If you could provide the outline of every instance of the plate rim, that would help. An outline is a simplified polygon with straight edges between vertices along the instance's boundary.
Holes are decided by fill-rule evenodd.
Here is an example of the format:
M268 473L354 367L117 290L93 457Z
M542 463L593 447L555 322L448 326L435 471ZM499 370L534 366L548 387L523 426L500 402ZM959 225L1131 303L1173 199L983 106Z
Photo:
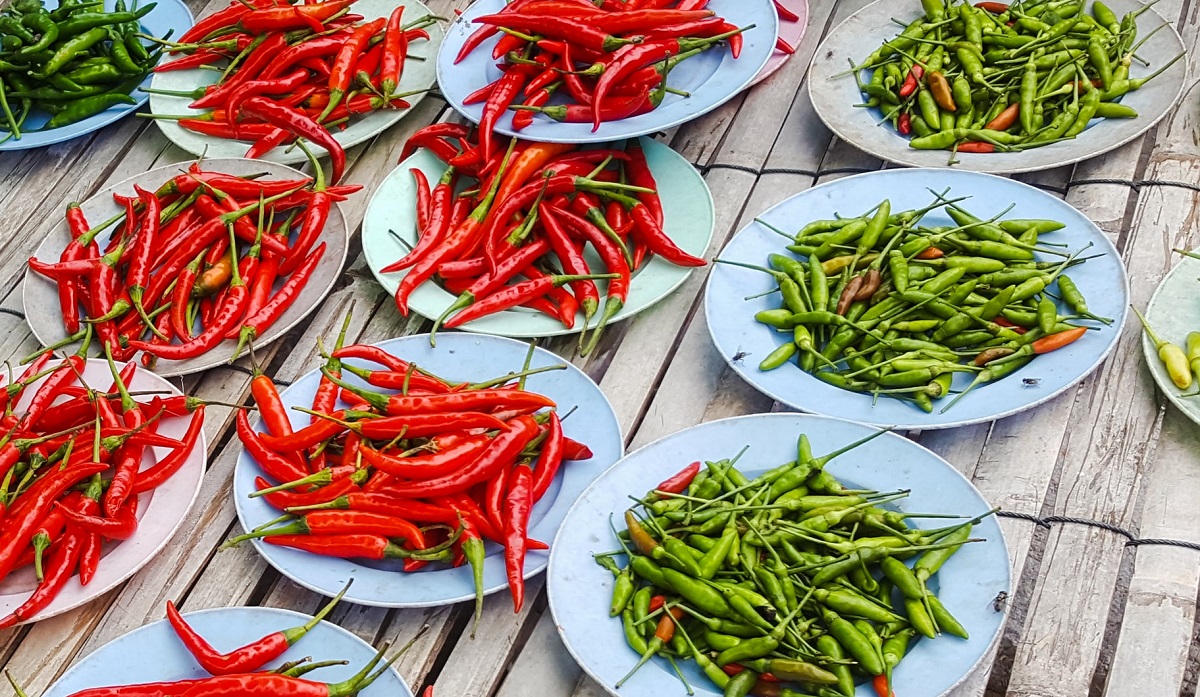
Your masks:
M1002 181L1055 201L1074 210L1089 226L1105 252L1115 260L1120 270L1120 288L1127 301L1131 297L1128 273L1121 253L1098 225L1064 199L1060 199L1024 182L986 172L937 168L898 168L878 170L846 176L814 186L794 194L757 214L755 218L760 218L792 200L845 181L884 175L889 176L900 176L977 177ZM884 423L864 418L850 420L875 426L884 426L899 430L942 430L989 422L1015 415L1041 405L1059 396L1089 377L1112 353L1120 342L1120 338L1129 314L1127 302L1112 325L1104 328L1112 333L1108 343L1092 362L1076 377L1062 386L1018 407L988 415L952 421ZM804 409L750 378L750 372L745 366L734 362L725 352L718 351L726 365L755 390L792 410L803 413L841 418L845 418ZM710 318L711 273L705 287L704 313L710 344L715 348L720 346ZM728 248L737 237L757 223L753 219L730 237L724 248Z
M988 160L1002 163L1001 159L983 155L959 153L963 165L959 170L950 165L938 166L889 152L873 142L865 144L845 136L841 125L846 114L827 114L822 111L822 102L814 98L812 74L828 41L848 22L876 7L894 4L894 0L874 0L838 23L822 40L809 63L805 82L809 98L819 119L837 138L870 155L883 161L915 168L943 169L999 175L1037 172L1074 164L1107 154L1133 141L1144 134L1168 116L1178 107L1189 84L1191 58L1187 46L1175 25L1165 19L1152 7L1148 8L1148 18L1154 18L1169 29L1168 37L1173 38L1181 50L1182 77L1174 95L1157 116L1137 116L1143 122L1138 129L1122 139L1094 147L1083 153L1053 160L1049 163L1009 166L991 166ZM901 152L921 153L906 146ZM1046 151L1050 152L1057 144L1046 146ZM1022 153L1008 153L1019 157Z
M923 451L959 478L986 504L991 504L974 483L947 460L920 442L906 438L894 429L880 429L873 424L827 415L802 412L766 412L768 413L744 414L702 422L662 436L633 451L628 452L588 486L576 499L564 518L564 522L568 520L590 491L599 484L603 476L615 470L625 460L644 450L661 444L677 437L682 437L711 424L747 420L815 419L841 422L871 429L889 431L881 438L897 437ZM546 582L547 604L560 640L577 665L611 697L620 697L621 693L609 687L592 669L576 650L566 636L562 619L558 615L551 591L555 559L566 553L555 553L560 548L558 537L562 534L562 525L551 544L550 559L546 568ZM977 672L992 654L1004 634L1005 620L999 624L986 648L963 676L938 696L946 697ZM1008 591L1013 592L1012 559L1003 528L997 521L998 541L1006 559L1005 569Z
M337 262L337 272L333 274L327 286L318 295L316 303L287 326L277 322L261 337L254 340L257 347L262 348L286 337L288 333L311 315L332 292L343 275L342 270L345 266L353 236L343 206L336 200L331 208L331 218L335 210L343 231L341 242L341 255ZM115 192L132 188L133 183L148 175L186 167L195 162L207 163L214 171L221 171L221 164L232 161L251 164L256 167L278 167L287 169L300 177L311 179L309 175L290 165L271 161L242 158L211 158L168 163L134 175L106 186L80 202L80 206L110 196ZM47 345L28 318L37 314L30 312L28 290L31 278L39 278L26 263L21 281L21 295L22 309L26 315L25 323L34 337L42 347ZM160 370L146 368L144 369L164 378L188 376L233 363L228 357L202 365L179 370L168 368ZM65 224L60 220L43 237L31 256L35 256ZM334 257L325 257L318 263L318 267L324 264L332 264ZM62 316L57 306L50 309L57 321ZM328 233L329 220L318 239L324 239ZM223 342L201 356L209 355L222 345ZM276 335L268 339L272 332Z
M532 327L516 330L500 327L494 329L478 319L455 328L470 333L513 338L543 338L572 335L594 329L599 323L603 312L597 312L590 322L584 322L582 312L576 316L576 326L568 329L559 322L547 319L545 330ZM702 247L696 252L696 256L706 255L716 235L717 220L715 202L711 190L703 176L687 159L668 145L648 136L630 136L642 140L643 149L650 149L678 159L679 174L686 171L699 185L695 193L703 192L706 214L710 221L707 237ZM704 267L682 267L653 256L645 268L661 268L662 272L677 274L675 281L659 295L638 309L627 311L624 306L607 324L612 325L632 318L657 306L678 290L697 270L712 266L710 259ZM387 207L391 204L382 202L384 183L394 176L403 177L399 172L412 166L405 163L430 151L420 147L412 155L400 162L381 179L367 204L362 221L362 240L366 239L368 226L374 227L372 212L377 206ZM375 281L386 291L394 293L393 288L408 270L383 274L372 262L373 256L364 243L363 253L367 260L367 267ZM516 315L533 314L507 310L481 319L495 321L500 318L510 318L508 322L517 322ZM435 320L438 315L427 315L417 307L424 302L414 303L410 297L410 315L414 313L429 320ZM638 271L632 276L631 293L637 278L644 271ZM385 275L397 278L385 284L383 279ZM445 164L436 159L439 167Z
M590 485L626 455L625 435L620 420L608 397L600 387L588 374L568 360L549 350L539 346L535 350L547 353L554 359L567 365L566 371L581 376L593 387L610 414L617 433L618 456L614 462L600 469L593 478L569 504L564 503L563 520L571 507ZM473 599L474 593L435 600L387 602L356 596L352 587L343 597L346 602L372 607L393 608L423 608L447 606ZM255 551L267 564L292 581L317 594L330 597L341 589L335 589L331 592L306 579L297 577L290 569L281 568L280 564L263 550L273 549L260 539L250 539ZM253 460L243 448L235 464L232 491L238 523L246 530L246 522L243 518L243 496L238 495L239 471L245 462L253 464ZM442 338L453 337L450 341L492 341L509 342L527 347L527 342L508 337L464 332L451 332ZM428 341L429 333L424 333L387 338L369 345L377 346L393 342ZM549 566L549 550L539 551L547 556L543 565L527 565L523 577L528 580L546 571ZM501 592L509 587L505 580L502 584L484 589L485 596ZM319 371L319 366L292 380L292 386ZM365 568L371 571L375 570L344 559L336 559L355 568ZM262 421L251 421L254 429ZM556 538L561 525L561 521L554 532Z

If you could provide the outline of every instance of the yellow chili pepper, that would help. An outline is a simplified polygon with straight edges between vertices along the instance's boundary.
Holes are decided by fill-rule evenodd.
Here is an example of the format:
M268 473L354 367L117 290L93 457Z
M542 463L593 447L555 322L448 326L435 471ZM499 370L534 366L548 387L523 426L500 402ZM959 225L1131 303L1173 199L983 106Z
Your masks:
M1131 307L1140 320L1147 335L1155 345L1160 359L1166 368L1170 378L1177 388L1185 390L1191 386L1193 379L1193 373L1189 363L1188 356L1180 346L1160 339L1153 331L1144 316L1135 308Z

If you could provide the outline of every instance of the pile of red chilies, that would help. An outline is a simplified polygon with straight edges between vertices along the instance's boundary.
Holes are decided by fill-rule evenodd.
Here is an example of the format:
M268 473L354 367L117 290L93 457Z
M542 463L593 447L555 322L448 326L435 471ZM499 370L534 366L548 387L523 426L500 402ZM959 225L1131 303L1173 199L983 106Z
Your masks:
M156 72L227 65L216 84L185 93L163 91L158 93L192 98L191 109L211 109L203 115L155 115L151 118L177 119L182 127L208 136L254 142L244 156L255 159L275 148L303 137L330 152L333 184L340 180L345 164L345 152L328 129L345 125L352 117L385 108L402 109L410 105L395 91L401 80L409 42L430 39L425 27L437 21L429 15L403 26L401 5L388 18L365 22L363 16L347 14L353 0L332 0L292 6L276 0L235 0L227 7L199 21L175 43L170 43L170 52L190 54L157 67Z
M467 126L442 123L418 131L407 143L401 158L424 146L451 166L433 189L419 169L410 170L416 180L418 242L410 252L382 269L383 273L409 269L400 282L394 299L402 314L407 315L409 294L436 274L444 288L459 297L435 324L451 328L517 306L527 306L560 320L568 330L574 326L578 310L583 309L585 331L599 306L599 291L594 279L608 278L603 315L586 346L580 333L581 354L593 349L605 324L625 305L632 273L652 254L679 266L699 266L706 262L680 249L663 231L663 211L654 180L639 142L634 138L622 149L605 148L584 150L574 145L515 141L513 147L479 166L454 164L459 154L472 149ZM604 274L594 274L583 255L585 245L593 246L605 266ZM473 193L455 193L463 179L476 181Z
M522 112L514 116L513 127L517 131L529 125L537 112L559 121L592 123L595 131L602 122L619 120L651 111L659 105L665 95L667 73L681 61L727 41L733 58L739 57L742 45L741 33L753 27L737 28L706 8L709 0L682 0L669 7L675 0L604 0L597 5L587 0L512 0L498 13L478 17L474 21L483 25L468 38L454 60L459 63L490 38L500 35L491 57L500 60L501 77L466 97L465 104L484 103L480 124L480 158L491 154L492 132L499 117L511 108ZM545 106L556 92L568 95L567 106Z
M182 697L213 697L220 695L299 697L352 697L373 683L425 633L427 626L419 631L418 635L380 668L388 647L386 643L357 674L340 683L320 683L300 677L321 668L347 664L344 660L311 661L309 657L286 663L270 671L262 671L266 664L279 658L316 626L334 607L343 595L339 594L306 624L271 633L246 645L225 653L218 651L188 623L171 602L167 602L167 619L189 653L210 677L90 688L71 693L68 697L160 697L167 695ZM28 697L9 674L9 679L19 697Z
M203 431L204 401L180 395L139 401L128 390L138 365L129 362L120 369L109 359L113 380L104 393L82 384L87 342L80 352L61 360L51 360L51 352L44 351L1 391L0 446L0 581L23 567L33 566L39 583L29 600L0 621L0 630L28 620L50 604L75 573L83 586L89 584L99 567L103 540L127 540L138 530L138 496L164 484L183 466ZM189 415L191 420L183 439L170 438L155 432L164 421ZM146 447L169 448L171 452L145 471L140 469ZM15 410L27 387L41 379L24 411Z
M68 205L66 220L72 239L55 263L30 257L30 269L56 282L67 339L63 345L82 339L86 327L93 327L102 344L110 345L117 360L130 360L139 350L148 366L155 357L178 361L203 354L227 339L238 339L241 344L260 336L288 309L308 282L326 250L326 242L318 242L333 205L362 186L326 186L318 166L316 181L256 179L203 170L196 163L152 192L136 187L136 197L112 195L124 212L92 228L77 203ZM114 225L118 226L103 249L97 242L97 236Z
M527 549L546 549L544 544L527 538L530 510L547 492L562 461L590 459L588 447L565 436L553 400L523 388L525 376L566 366L532 369L477 384L455 384L432 375L376 346L337 346L330 354L312 403L310 425L294 431L272 379L259 373L250 384L266 433L254 431L245 412L239 412L235 428L245 448L266 476L257 478L255 494L288 516L229 541L230 546L252 538L321 555L355 559L399 559L405 572L418 571L433 562L472 565L476 590L476 620L483 601L484 539L504 545L507 579L518 612L524 597L523 567ZM387 394L347 384L340 378L346 370L374 387L397 391ZM372 371L342 361L354 358L380 366ZM338 399L350 406L338 410Z

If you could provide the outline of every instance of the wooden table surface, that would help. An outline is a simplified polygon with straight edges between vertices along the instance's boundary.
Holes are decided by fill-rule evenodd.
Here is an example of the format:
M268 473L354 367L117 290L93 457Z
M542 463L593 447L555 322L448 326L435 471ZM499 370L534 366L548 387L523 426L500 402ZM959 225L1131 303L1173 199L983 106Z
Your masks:
M1157 394L1143 361L1136 324L1129 323L1109 360L1082 384L1040 407L1002 421L952 430L910 434L968 475L992 503L1027 519L1003 518L1016 583L996 661L955 694L1059 697L1193 695L1200 669L1196 606L1200 574L1197 551L1161 541L1200 542L1200 519L1190 508L1200 496L1200 443L1195 426ZM249 546L218 552L219 544L238 533L230 480L240 448L228 409L210 406L206 426L210 463L201 494L180 531L161 554L122 587L75 611L29 626L0 631L0 661L36 696L74 662L135 627L163 618L165 600L174 599L185 611L237 605L267 605L314 612L325 600L279 576ZM866 0L811 0L807 33L793 58L770 79L709 114L661 137L702 170L716 201L716 229L708 258L757 213L800 190L849 174L880 169L885 164L834 138L815 116L804 85L806 68L824 34ZM570 660L557 637L539 578L531 581L526 608L515 616L506 593L489 596L476 639L469 638L467 605L401 612L342 604L331 619L371 643L408 641L425 623L432 627L397 666L414 691L434 683L438 697L598 697L605 693ZM707 269L699 269L675 293L651 310L608 330L597 353L576 363L598 382L613 404L630 450L703 421L772 410L774 405L729 371L710 343L700 303ZM1191 85L1181 105L1148 134L1103 158L1019 178L1065 199L1097 223L1120 249L1130 276L1132 301L1141 308L1174 261L1171 247L1197 247L1200 99ZM144 118L127 118L97 133L49 148L0 155L0 205L8 231L0 240L0 307L19 310L24 262L60 217L65 205L146 169L190 159ZM260 352L276 379L291 380L317 366L316 339L331 343L349 305L355 303L352 340L370 342L426 330L421 318L403 319L367 270L356 238L348 268L335 290L290 337ZM415 129L449 115L443 101L428 98L401 124L351 152L347 180L366 187L342 206L356 231L374 187L394 165L405 138ZM226 401L248 400L248 374L220 367L181 381L190 395ZM1176 24L1192 52L1200 31L1200 2L1160 0L1155 10ZM24 356L37 346L18 312L0 315L0 357ZM431 9L445 16L466 3L435 0ZM569 358L573 338L544 344ZM226 4L189 1L197 16Z

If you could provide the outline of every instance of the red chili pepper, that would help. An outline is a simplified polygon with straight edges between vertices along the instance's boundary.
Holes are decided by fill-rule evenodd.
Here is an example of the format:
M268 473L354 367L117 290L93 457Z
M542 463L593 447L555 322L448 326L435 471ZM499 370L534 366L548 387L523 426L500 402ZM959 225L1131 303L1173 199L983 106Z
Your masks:
M570 237L547 203L543 202L537 207L542 223L542 228L566 274L585 277L591 273L583 254L582 246L576 244ZM571 282L571 286L584 312L585 324L589 321L599 307L599 294L595 282L587 278L581 278Z
M325 28L322 23L349 8L354 0L326 0L322 2L307 5L276 7L255 10L247 13L240 20L239 25L248 32L257 33L272 31L285 31L295 29L310 28L315 32L323 32Z
M662 228L657 224L649 210L645 205L640 203L631 208L630 212L634 223L633 235L639 241L644 243L649 251L676 265L683 266L702 266L706 263L702 258L696 257L679 248L665 233Z
M974 7L988 12L994 14L1002 14L1008 11L1009 7L1007 4L1000 2L994 2L987 1L983 2L978 2L974 4Z
M529 65L510 66L499 81L496 87L488 97L482 111L479 123L479 146L482 153L491 154L493 146L493 134L496 123L501 115L505 113L518 96L530 73Z
M320 555L344 558L360 558L378 560L389 558L404 558L412 555L398 545L394 544L382 535L364 534L353 534L323 535L283 535L266 537L265 541L274 545L290 547Z
M443 242L428 255L419 260L401 280L394 297L396 304L402 315L408 315L408 297L416 287L431 277L442 262L455 258L466 249L474 245L483 231L483 226L494 201L500 177L496 177L488 192L463 223L456 225ZM508 155L505 155L503 168L507 165Z
M524 598L524 566L529 517L533 502L532 489L533 474L527 463L521 462L513 470L506 500L504 533L505 539L505 563L509 586L513 599L515 612L520 612Z
M899 95L902 99L907 98L913 94L919 86L920 82L924 75L925 69L923 65L919 64L914 64L908 74L899 91Z
M292 459L267 446L251 426L245 410L239 409L235 418L236 430L240 440L250 456L268 476L280 482L290 481L304 477L308 473L296 462ZM297 452L298 449L289 452Z
M541 107L547 104L553 95L556 85L550 85L551 86L539 90L525 99L524 106L537 107ZM529 110L520 110L512 116L512 126L514 130L520 131L533 124L534 112Z
M995 152L995 145L988 142L967 141L958 145L958 152L967 153L976 153L983 154Z
M532 501L537 502L546 494L564 458L564 437L560 420L556 412L550 412L547 423L546 438L542 445L537 464L532 476Z
M521 416L510 422L509 427L493 439L489 447L482 455L465 467L457 471L443 476L416 482L399 483L389 488L389 492L398 496L419 497L428 497L461 492L494 476L499 469L510 464L539 431L538 426L531 417Z
M250 116L259 118L296 136L306 138L325 149L330 155L332 166L331 184L336 184L341 178L345 168L345 152L343 148L323 126L302 112L278 104L264 97L256 96L245 101L241 112ZM321 4L333 4L343 0L330 0Z
M227 653L220 653L186 622L185 618L180 614L172 601L167 601L166 614L170 624L189 652L206 672L214 676L218 676L257 671L273 660L277 659L325 618L334 608L350 587L348 585L324 607L306 624L270 634L251 643Z
M402 26L403 5L399 5L394 9L387 22L383 42L383 51L380 64L380 91L386 97L391 97L400 81L404 66L409 38Z
M480 16L474 20L475 23L493 25L515 30L537 32L539 36L565 40L595 51L611 52L634 41L613 36L590 25L587 20L514 12L504 12L497 14Z
M0 618L0 629L6 629L31 618L51 603L73 575L78 566L86 533L79 530L72 530L67 532L63 539L51 552L46 566L47 572L41 580L31 597L5 617Z
M430 211L425 225L418 224L420 238L416 246L408 253L396 261L384 267L381 272L389 273L407 268L415 263L443 240L450 225L450 212L456 178L454 167L448 167L431 194ZM419 171L414 169L414 174Z
M498 472L487 480L482 499L482 509L493 529L504 530L504 502L513 468L506 466L501 468Z
M369 418L347 424L349 428L365 438L373 440L390 440L403 433L406 437L419 438L434 436L445 432L448 427L463 430L496 430L505 428L505 423L492 415L480 412L437 412L426 414L416 413L409 415Z
M613 274L581 275L549 275L506 287L492 295L478 301L457 313L444 323L445 328L453 328L487 315L512 308L530 300L543 296L555 288L571 282L604 278L612 278Z
M468 95L464 100L464 105L470 105L486 101L487 99L495 89L501 79L499 77L497 80L490 82Z
M796 51L795 47L794 47L781 37L776 37L775 50L779 51L788 55L793 55Z
M783 5L777 0L772 0L778 16L781 21L796 22L800 20L800 16L787 7Z
M376 468L393 476L411 479L419 479L436 477L466 466L489 446L490 439L485 436L472 436L456 441L449 445L438 447L434 452L406 457L391 456L365 444L360 449L364 460Z
M267 303L252 316L248 316L243 320L238 345L235 349L234 356L240 355L243 346L266 331L296 300L317 267L326 249L326 242L321 242L313 252L306 257L281 288Z
M350 86L356 61L366 48L370 39L386 26L386 20L381 18L357 27L345 41L334 59L328 80L329 102L317 121L323 121L341 101Z
M415 185L416 207L416 225L419 233L424 235L427 230L432 211L432 195L428 180L424 173L420 169L410 168L409 172L413 177Z
M255 38L244 52L248 55L236 71L229 75L214 89L191 103L189 107L193 109L206 109L224 105L232 93L241 85L259 74L287 45L287 39L282 32L274 31ZM249 13L246 18L253 14Z
M137 531L138 521L136 516L137 508L137 497L130 497L113 517L105 518L89 515L84 515L67 508L59 508L67 520L69 526L78 528L86 533L95 534L111 540L127 540Z
M435 143L444 143L443 138L465 138L470 132L470 128L463 124L446 122L434 124L421 129L408 138L400 156L401 161L408 158L419 148L433 148Z
M912 133L911 118L908 112L900 115L897 124L897 130L902 135L909 135Z

